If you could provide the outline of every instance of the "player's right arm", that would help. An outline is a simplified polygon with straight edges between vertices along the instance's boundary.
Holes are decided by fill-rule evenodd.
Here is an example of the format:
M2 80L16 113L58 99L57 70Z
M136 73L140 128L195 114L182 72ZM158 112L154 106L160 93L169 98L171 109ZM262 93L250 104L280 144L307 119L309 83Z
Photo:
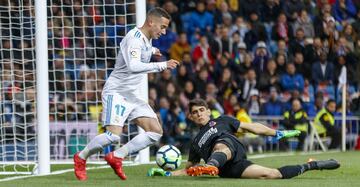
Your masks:
M248 131L254 133L254 134L270 136L275 136L276 134L276 130L270 128L260 123L246 122L241 122L241 124L238 130L238 132L244 132Z
M168 61L153 63L155 62L149 62L149 63L141 61L141 43L142 41L138 39L129 39L125 44L121 45L121 49L124 60L130 72L137 73L145 73L160 72L168 68L170 69L174 69L180 63L177 61L172 59Z
M262 135L270 136L274 136L278 139L294 137L294 136L298 136L301 132L297 130L289 130L285 131L275 130L268 127L260 123L248 123L242 122L238 130L238 132L242 132L247 131L251 132L255 134Z

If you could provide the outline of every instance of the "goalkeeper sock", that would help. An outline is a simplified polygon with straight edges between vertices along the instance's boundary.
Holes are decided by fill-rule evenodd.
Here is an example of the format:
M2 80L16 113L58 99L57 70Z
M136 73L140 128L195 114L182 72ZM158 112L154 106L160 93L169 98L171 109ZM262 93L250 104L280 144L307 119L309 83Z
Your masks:
M283 179L287 179L292 178L294 177L302 174L310 169L307 164L302 164L304 165L296 165L288 166L284 166L278 169L281 174Z
M136 136L123 146L115 151L114 154L115 157L122 158L126 157L129 154L134 153L141 150L158 141L159 141L162 135L154 132L143 132L145 133L141 133Z
M227 159L227 155L225 153L221 152L213 152L209 158L207 162L208 165L211 165L219 168L223 166L226 163Z
M112 143L117 142L120 140L120 136L110 133L112 132L106 131L105 133L97 135L94 139L92 139L84 149L79 153L79 157L86 160L88 157L100 151L105 147L111 144Z

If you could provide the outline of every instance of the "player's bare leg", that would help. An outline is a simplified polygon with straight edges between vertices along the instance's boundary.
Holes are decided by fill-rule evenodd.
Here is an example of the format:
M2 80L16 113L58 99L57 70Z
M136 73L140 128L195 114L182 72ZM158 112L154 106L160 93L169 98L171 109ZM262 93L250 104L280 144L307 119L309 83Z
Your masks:
M294 165L284 166L280 168L277 169L269 168L255 164L251 165L245 169L241 176L241 178L263 179L285 179L292 178L296 176L300 175L307 171L312 170L329 170L336 169L340 167L340 163L337 161L333 159L332 159L327 160L313 161L300 165Z
M255 164L253 164L251 165L245 169L241 176L241 178L262 179L278 179L282 178L282 176L279 170L265 167Z
M222 143L217 143L214 147L211 155L209 159L206 164L207 165L200 166L202 165L196 166L194 166L187 169L187 174L191 176L208 175L214 175L212 176L218 175L219 171L219 169L218 168L223 166L226 162L232 158L231 151L228 146Z

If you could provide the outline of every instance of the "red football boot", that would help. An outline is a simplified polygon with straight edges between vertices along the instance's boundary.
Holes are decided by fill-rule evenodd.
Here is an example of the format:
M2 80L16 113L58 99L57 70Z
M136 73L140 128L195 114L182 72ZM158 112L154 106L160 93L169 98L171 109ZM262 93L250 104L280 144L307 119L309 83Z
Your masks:
M74 168L75 176L76 176L78 180L83 181L87 179L86 168L86 160L83 159L79 157L79 152L77 152L74 156L73 158L74 162Z
M201 165L197 166L194 166L187 169L187 174L190 176L198 176L206 174L206 175L210 175L214 176L218 175L219 171L217 167L210 165L206 165L202 166Z
M114 156L114 152L112 152L108 154L105 157L105 159L109 165L113 168L114 172L123 180L127 180L125 179L127 178L123 170L122 169L122 163L123 159L122 158L118 158Z

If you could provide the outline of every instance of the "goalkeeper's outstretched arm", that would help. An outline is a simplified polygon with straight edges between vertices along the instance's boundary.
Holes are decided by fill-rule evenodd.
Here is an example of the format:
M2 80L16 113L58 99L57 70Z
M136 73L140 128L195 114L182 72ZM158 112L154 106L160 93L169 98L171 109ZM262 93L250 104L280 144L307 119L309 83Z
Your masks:
M251 123L242 122L238 130L238 132L244 132L248 131L259 135L271 136L275 136L277 139L288 138L296 136L298 136L301 132L297 130L293 130L283 131L272 129L260 123L253 122Z
M241 122L241 124L238 130L238 132L242 132L247 131L251 132L255 134L262 135L271 136L275 136L276 134L276 130L270 128L260 123L252 122L249 123L245 122Z

